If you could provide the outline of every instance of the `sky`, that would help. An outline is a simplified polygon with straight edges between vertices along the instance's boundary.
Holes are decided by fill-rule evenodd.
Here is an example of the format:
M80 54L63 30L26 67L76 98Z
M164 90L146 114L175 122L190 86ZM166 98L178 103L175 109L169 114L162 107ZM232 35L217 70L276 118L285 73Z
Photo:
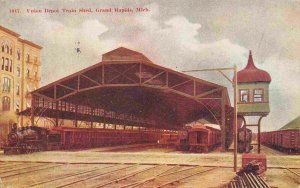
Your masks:
M123 46L141 52L155 63L179 71L223 67L232 67L235 63L240 71L246 66L249 50L252 50L253 58L257 67L269 72L272 78L270 86L270 102L271 112L262 122L262 130L276 130L295 118L299 116L300 106L300 13L300 0L259 0L247 1L187 0L183 1L177 0L77 0L45 0L41 1L29 0L0 0L0 24L20 34L24 38L43 46L41 57L42 64L41 69L42 76L41 85L44 85L101 61L101 55L118 47ZM226 86L232 99L232 87L230 83L216 72L197 72L188 74ZM134 12L116 13L118 12L104 13L96 12L96 9L107 9L110 8L131 8ZM63 13L62 9L77 9L81 8L92 9L93 13ZM27 13L29 11L39 9L59 9L60 13ZM75 51L79 40L82 53L78 55ZM135 12L136 8L144 8L150 11ZM10 9L19 9L20 13L10 13ZM233 76L231 72L226 72L229 77Z

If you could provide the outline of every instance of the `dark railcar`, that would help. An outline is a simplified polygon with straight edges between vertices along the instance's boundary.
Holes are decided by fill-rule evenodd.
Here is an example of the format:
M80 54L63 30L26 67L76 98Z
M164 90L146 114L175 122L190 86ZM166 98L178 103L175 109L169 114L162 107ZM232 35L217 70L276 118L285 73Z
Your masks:
M217 146L221 144L221 131L218 129L213 128L209 126L201 125L193 125L195 126L188 127L185 134L181 133L178 140L177 147L178 149L183 150L187 150L191 152L206 153L210 151Z
M61 145L63 149L74 149L91 148L104 146L119 145L126 144L147 143L157 143L157 142L161 136L162 132L161 131L141 130L126 130L104 129L80 128L62 127L58 127L53 129L61 134Z

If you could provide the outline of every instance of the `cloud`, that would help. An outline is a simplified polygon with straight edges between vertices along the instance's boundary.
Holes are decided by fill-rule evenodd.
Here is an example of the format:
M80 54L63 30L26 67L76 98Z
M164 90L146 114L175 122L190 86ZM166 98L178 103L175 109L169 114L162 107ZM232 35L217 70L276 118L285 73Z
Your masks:
M86 20L81 24L76 27L69 27L59 22L55 21L48 20L43 22L44 31L42 31L45 42L44 46L47 46L43 50L42 54L43 58L43 67L44 83L48 83L57 79L57 78L65 76L81 69L88 66L96 63L100 61L101 54L99 49L101 49L103 45L98 38L99 36L107 31L107 27L99 22L98 20ZM80 55L76 52L75 48L79 47L81 51ZM70 67L66 70L65 67ZM55 70L55 73L52 71Z
M246 66L249 47L253 50L254 60L257 66L269 72L273 79L270 86L271 114L263 120L263 129L267 130L279 128L297 116L299 111L299 74L299 43L300 39L299 24L297 19L300 15L299 7L294 6L292 1L288 3L282 2L261 3L257 2L244 2L236 3L234 7L229 3L220 1L217 5L211 2L196 1L188 1L183 4L179 1L168 2L166 6L163 2L149 3L149 1L142 1L136 2L136 6L147 7L152 11L145 13L123 14L93 14L85 15L81 14L71 15L62 14L58 15L39 15L21 14L13 19L0 10L1 22L21 34L24 38L29 39L43 46L42 55L42 85L49 83L100 61L102 54L121 46L127 47L142 52L155 63L178 71L196 69L223 67L231 67L236 64L239 70ZM121 3L113 1L76 1L77 3L65 1L50 1L37 3L33 1L19 3L20 8L29 7L43 8L47 5L51 8L62 6L77 8L82 6L109 7L127 7L134 6L131 1L125 1ZM232 87L230 83L217 73L198 72L189 74L200 78L208 80L227 86L231 95ZM81 55L75 54L76 41L80 41ZM13 7L14 3L3 2L6 9ZM228 77L232 78L232 73L227 72ZM226 11L232 13L225 16Z

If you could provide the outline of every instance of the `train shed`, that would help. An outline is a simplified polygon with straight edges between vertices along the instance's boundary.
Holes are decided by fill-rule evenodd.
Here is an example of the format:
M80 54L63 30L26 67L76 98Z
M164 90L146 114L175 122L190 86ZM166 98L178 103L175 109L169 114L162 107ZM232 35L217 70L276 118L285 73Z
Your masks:
M89 67L51 83L32 92L32 106L19 114L31 116L31 124L35 124L35 120L37 116L56 119L56 126L59 126L58 119L66 119L75 121L75 128L77 125L77 121L86 121L91 122L91 128L93 128L93 123L97 122L121 125L127 125L150 128L176 130L182 129L184 125L199 119L205 119L214 124L219 124L222 131L223 148L225 148L225 143L226 131L231 132L233 118L233 109L230 104L227 89L223 86L219 85L200 79L160 66L154 63L141 53L125 48L121 47L102 55L102 61Z

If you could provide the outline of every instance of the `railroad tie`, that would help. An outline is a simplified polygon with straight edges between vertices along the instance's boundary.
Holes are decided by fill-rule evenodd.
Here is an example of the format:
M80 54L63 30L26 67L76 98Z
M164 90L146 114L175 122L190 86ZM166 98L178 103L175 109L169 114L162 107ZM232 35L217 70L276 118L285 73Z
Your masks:
M230 182L229 181L228 187L231 188L244 188L242 187L249 188L270 188L270 186L258 175L256 175L250 172L243 172L243 173L237 176Z

